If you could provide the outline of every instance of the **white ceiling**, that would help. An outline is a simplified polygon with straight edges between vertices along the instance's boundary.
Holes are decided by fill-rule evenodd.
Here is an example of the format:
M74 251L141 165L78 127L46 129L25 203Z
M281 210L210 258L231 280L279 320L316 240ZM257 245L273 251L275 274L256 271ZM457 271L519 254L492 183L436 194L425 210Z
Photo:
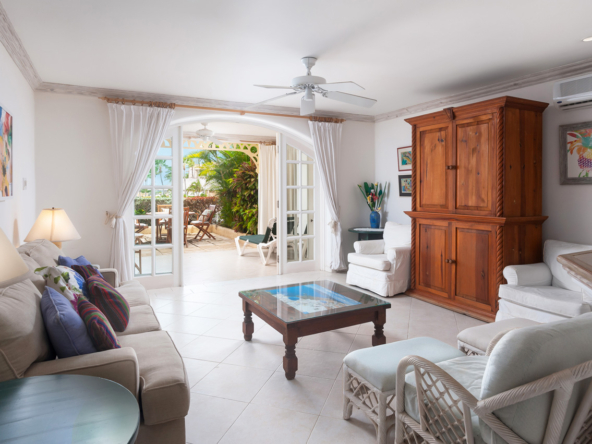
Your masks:
M582 39L592 35L592 0L507 0L485 1L453 0L291 0L1 0L43 81L88 86L182 95L232 101L255 102L278 95L276 91L252 87L254 83L285 85L295 76L305 74L300 57L315 56L320 58L312 73L325 77L329 82L351 80L365 87L364 95L377 99L378 103L370 110L319 98L317 109L374 115L592 57L592 42L583 44ZM276 100L275 105L299 107L299 97Z

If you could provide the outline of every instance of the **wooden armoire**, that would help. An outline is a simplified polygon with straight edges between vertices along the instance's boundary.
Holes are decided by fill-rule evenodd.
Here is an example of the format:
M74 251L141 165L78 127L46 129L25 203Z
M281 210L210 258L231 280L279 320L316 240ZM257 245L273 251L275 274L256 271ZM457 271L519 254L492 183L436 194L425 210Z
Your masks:
M407 119L412 126L413 161L412 168L412 211L406 212L412 219L411 286L407 294L486 321L493 321L498 308L498 286L503 283L503 268L508 265L542 262L542 223L548 218L542 215L542 113L549 104L511 97L503 97Z

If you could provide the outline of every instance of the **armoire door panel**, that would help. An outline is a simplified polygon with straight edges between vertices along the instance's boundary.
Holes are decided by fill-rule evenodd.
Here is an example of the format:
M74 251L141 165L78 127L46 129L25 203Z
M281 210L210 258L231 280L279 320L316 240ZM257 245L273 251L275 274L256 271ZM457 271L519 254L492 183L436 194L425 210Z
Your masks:
M494 269L495 263L495 233L491 227L486 225L463 223L454 223L452 229L452 239L453 261L452 278L453 296L456 302L465 302L470 305L479 306L486 309L491 306L491 299L492 281L495 277Z
M450 203L449 182L446 167L450 158L451 136L451 127L448 125L441 127L427 127L418 129L418 145L419 151L418 159L419 183L418 202L417 202L419 210L440 211L445 211L449 210Z
M444 297L448 297L449 285L449 268L446 261L449 257L449 227L447 222L427 220L417 220L418 227L416 248L419 250L417 255L418 287L427 290Z
M456 211L467 211L473 213L488 213L492 211L493 192L492 194L493 184L494 159L495 145L493 135L493 121L490 114L484 118L476 118L466 122L457 122L455 126L456 131L455 156L456 167L455 206Z

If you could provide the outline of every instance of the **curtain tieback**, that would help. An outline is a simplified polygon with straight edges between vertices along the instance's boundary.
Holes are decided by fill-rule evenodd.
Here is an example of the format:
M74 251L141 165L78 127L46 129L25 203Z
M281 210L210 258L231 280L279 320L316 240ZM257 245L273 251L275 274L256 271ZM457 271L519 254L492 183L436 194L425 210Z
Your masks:
M106 210L106 215L105 224L109 224L113 228L115 227L116 219L120 219L123 217L121 216L120 216L115 213L111 213L107 211Z
M331 220L328 224L330 228L332 233L335 234L336 234L338 230L339 222L335 220Z

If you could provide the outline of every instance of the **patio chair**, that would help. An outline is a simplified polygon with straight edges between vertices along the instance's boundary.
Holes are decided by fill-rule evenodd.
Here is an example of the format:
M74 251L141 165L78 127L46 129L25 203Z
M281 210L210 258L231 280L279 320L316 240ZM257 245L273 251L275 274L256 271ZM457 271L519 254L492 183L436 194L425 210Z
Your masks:
M395 444L437 444L524 444L529 443L560 444L589 443L592 430L592 386L589 381L592 375L592 312L570 319L502 332L490 342L485 356L470 356L454 357L452 347L431 338L416 338L352 352L344 360L344 419L349 419L354 406L360 408L376 426L378 443L385 444L389 428L395 426Z
M184 207L183 225L184 235L184 246L187 246L187 236L189 224L190 215L190 211L189 207Z
M215 241L215 237L209 232L209 227L211 226L212 220L215 214L216 210L216 205L210 205L208 209L204 210L197 220L190 223L190 224L198 229L198 231L192 241L198 240L200 241L206 236L207 236Z
M277 229L276 218L271 218L268 223L265 234L261 235L248 235L238 236L235 238L235 242L239 256L243 256L246 248L249 243L252 244L257 245L257 249L260 257L264 265L267 265L270 261L272 252L276 249L277 243ZM241 248L240 244L241 239L244 243ZM267 253L263 252L267 249Z

